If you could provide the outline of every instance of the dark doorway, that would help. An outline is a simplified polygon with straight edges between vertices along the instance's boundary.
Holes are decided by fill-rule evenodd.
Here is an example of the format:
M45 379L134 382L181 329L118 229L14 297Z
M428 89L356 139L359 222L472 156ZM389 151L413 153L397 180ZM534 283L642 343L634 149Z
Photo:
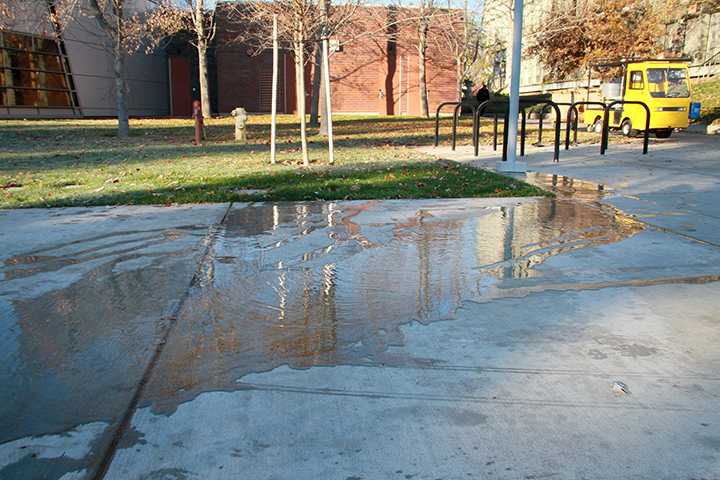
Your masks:
M169 57L168 63L169 67L171 104L171 115L177 117L188 117L192 115L192 102L193 98L192 91L191 66L189 60L184 57L174 55Z

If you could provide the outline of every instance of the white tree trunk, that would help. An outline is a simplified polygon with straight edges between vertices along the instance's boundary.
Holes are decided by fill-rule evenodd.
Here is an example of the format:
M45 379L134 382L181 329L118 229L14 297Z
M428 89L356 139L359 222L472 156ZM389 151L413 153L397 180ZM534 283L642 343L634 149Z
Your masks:
M273 15L273 60L272 83L271 117L271 164L276 164L276 134L277 112L278 71L279 55L277 25L277 15Z
M304 166L309 166L309 159L307 139L306 122L305 82L304 65L304 43L303 39L298 38L294 45L295 63L297 83L296 87L297 95L298 116L299 116L301 139L301 144L303 163Z
M328 147L329 163L334 165L334 153L333 136L331 94L329 67L329 42L326 35L322 42L322 49L323 63L322 67L324 90L325 109L323 113L323 118L326 119L328 142Z

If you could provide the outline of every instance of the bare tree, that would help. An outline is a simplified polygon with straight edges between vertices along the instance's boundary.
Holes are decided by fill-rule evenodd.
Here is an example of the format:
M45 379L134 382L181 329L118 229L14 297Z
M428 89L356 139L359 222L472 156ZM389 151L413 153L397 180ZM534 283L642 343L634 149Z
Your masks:
M478 64L483 60L483 36L478 21L471 12L468 0L462 0L462 8L455 8L452 0L448 0L446 10L436 15L431 34L431 41L437 49L451 56L455 64L457 75L457 84L458 100L462 95L463 84L465 80L474 80L477 73Z
M347 24L354 14L358 3L346 2L323 13L323 0L278 0L270 1L257 0L235 5L232 13L235 21L246 27L237 34L237 41L253 45L257 51L263 51L271 46L273 17L277 18L278 38L280 43L292 49L294 59L297 109L300 124L303 165L309 165L309 157L307 141L305 87L305 66L310 55L309 48L319 43L325 35L330 36Z
M427 82L427 60L428 36L435 12L434 0L419 0L418 13L417 40L419 75L420 102L421 114L427 118L429 115L429 108Z
M191 44L195 47L198 57L198 69L202 112L204 117L210 117L211 111L209 88L208 59L208 50L215 37L216 31L216 11L213 5L207 0L152 0L158 6L145 18L145 27L149 37L148 50L156 48L176 33L187 32L192 36Z
M133 11L130 7L131 2L127 0L55 0L48 3L50 14L49 18L55 25L57 34L61 34L65 30L74 26L80 28L89 20L95 24L98 29L102 45L111 53L118 125L117 136L126 138L129 134L129 119L127 105L127 90L125 66L126 57L134 53L139 49L146 37L146 31L144 23L144 12Z

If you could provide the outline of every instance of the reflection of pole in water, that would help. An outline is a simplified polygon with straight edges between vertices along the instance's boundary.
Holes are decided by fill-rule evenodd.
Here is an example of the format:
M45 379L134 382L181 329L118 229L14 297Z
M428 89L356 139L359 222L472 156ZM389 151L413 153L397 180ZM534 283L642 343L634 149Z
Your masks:
M278 292L278 309L279 307L278 321L282 324L284 324L286 318L287 298L288 292L286 282L286 271L279 268L278 283L277 294Z
M280 219L279 210L277 205L273 205L272 209L273 213L273 225L272 229L276 231L279 226L279 221Z
M296 222L297 226L301 233L306 233L305 231L306 219L309 214L309 210L307 205L300 205L296 207Z
M418 226L420 237L417 242L418 260L418 276L417 311L418 319L422 320L426 319L431 309L430 282L431 273L430 270L430 246L429 233L425 225L420 217Z
M327 206L327 226L330 227L334 227L335 225L334 218L334 214L336 210L336 204L334 203L329 203Z
M513 247L514 225L514 206L509 207L501 207L502 216L505 220L503 242L503 259L505 263L505 267L503 269L503 278L513 278Z

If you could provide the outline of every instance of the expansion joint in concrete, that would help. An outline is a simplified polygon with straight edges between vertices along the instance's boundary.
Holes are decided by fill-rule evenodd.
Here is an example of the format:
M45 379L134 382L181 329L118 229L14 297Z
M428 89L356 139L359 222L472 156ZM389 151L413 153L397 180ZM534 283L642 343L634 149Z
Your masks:
M168 321L161 336L130 401L123 414L121 421L117 426L96 470L90 477L93 480L103 480L112 462L120 442L131 423L140 400L158 362L179 315L189 297L193 287L201 282L203 273L208 262L212 260L212 251L218 236L218 231L222 229L226 222L229 213L234 203L230 202L218 222L210 226L200 243L205 247L196 266L194 273L187 287L169 315L163 318Z

